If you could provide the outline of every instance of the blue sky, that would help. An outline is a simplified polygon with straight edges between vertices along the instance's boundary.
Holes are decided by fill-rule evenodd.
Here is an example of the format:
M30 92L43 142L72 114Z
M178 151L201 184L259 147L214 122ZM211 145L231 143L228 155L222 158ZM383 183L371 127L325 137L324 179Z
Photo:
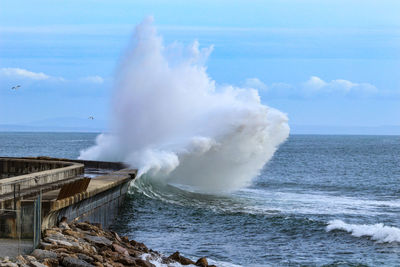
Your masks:
M209 75L220 84L255 87L259 90L262 102L287 113L294 130L299 126L322 126L339 127L362 126L375 127L387 125L400 126L400 5L400 1L336 0L222 1L172 1L0 1L0 124L24 124L34 122L58 120L65 117L85 119L91 115L96 116L96 122L104 125L108 118L113 74L120 56L127 45L135 25L149 15L154 16L155 22L166 43L177 41L186 44L197 40L203 48L214 44L214 50L207 63ZM16 84L22 84L18 92L9 89Z

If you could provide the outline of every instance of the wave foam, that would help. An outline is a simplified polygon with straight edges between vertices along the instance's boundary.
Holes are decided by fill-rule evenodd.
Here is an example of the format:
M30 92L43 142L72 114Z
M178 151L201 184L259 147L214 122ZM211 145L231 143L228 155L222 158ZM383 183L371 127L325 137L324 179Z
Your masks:
M373 240L381 243L385 243L400 242L400 228L390 226L386 226L382 223L372 225L358 224L348 224L340 220L333 220L328 222L328 225L326 229L328 231L340 230L348 232L352 235L356 237L362 237L364 236L369 237Z
M169 263L168 264L162 263L162 258L155 258L157 259L152 258L152 255L146 253L141 256L141 257L143 260L147 260L151 262L150 263L157 267L176 267L191 266L195 267L195 265L183 265L177 262ZM237 265L232 263L221 261L217 261L210 258L207 258L209 265L214 265L222 267L241 267L241 265Z

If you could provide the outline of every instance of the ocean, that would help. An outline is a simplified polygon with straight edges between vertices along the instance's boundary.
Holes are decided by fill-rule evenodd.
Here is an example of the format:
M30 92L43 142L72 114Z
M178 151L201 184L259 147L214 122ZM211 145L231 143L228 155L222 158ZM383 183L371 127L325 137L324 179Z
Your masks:
M252 185L230 194L203 194L191 191L183 185L174 184L170 185L158 184L141 178L131 187L130 194L111 228L167 255L177 251L190 258L205 256L220 266L400 266L400 136L363 136L291 135L253 181ZM42 155L67 158L77 158L81 150L94 145L96 134L90 133L20 133L2 132L0 136L0 156L38 156Z

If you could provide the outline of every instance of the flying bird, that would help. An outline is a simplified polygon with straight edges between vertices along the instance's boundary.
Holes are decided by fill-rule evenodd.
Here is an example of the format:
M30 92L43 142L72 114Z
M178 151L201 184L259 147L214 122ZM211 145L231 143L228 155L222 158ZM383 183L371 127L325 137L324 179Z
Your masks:
M93 120L94 120L94 117L93 116L89 116L88 119Z
M15 90L16 90L20 88L22 86L18 85L16 86L14 86L10 89Z

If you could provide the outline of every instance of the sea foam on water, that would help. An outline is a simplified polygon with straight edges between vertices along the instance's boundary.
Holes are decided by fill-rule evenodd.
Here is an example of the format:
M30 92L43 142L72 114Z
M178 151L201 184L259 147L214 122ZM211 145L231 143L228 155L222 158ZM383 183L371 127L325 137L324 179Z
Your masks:
M376 241L381 243L385 243L400 242L400 228L389 226L385 226L384 224L380 223L375 224L371 225L361 224L350 224L346 223L341 220L333 220L328 222L327 231L341 230L348 232L352 235L356 237L368 237Z
M213 48L209 47L200 49L197 41L187 47L175 43L165 47L162 39L158 34L150 17L137 26L130 47L123 58L117 71L115 79L111 133L98 135L95 145L81 152L80 159L122 161L139 170L139 176L167 183L187 185L204 192L223 192L235 190L248 185L274 153L278 147L288 137L289 129L287 116L279 111L261 104L257 90L249 88L240 88L229 85L219 85L207 75L205 63Z

